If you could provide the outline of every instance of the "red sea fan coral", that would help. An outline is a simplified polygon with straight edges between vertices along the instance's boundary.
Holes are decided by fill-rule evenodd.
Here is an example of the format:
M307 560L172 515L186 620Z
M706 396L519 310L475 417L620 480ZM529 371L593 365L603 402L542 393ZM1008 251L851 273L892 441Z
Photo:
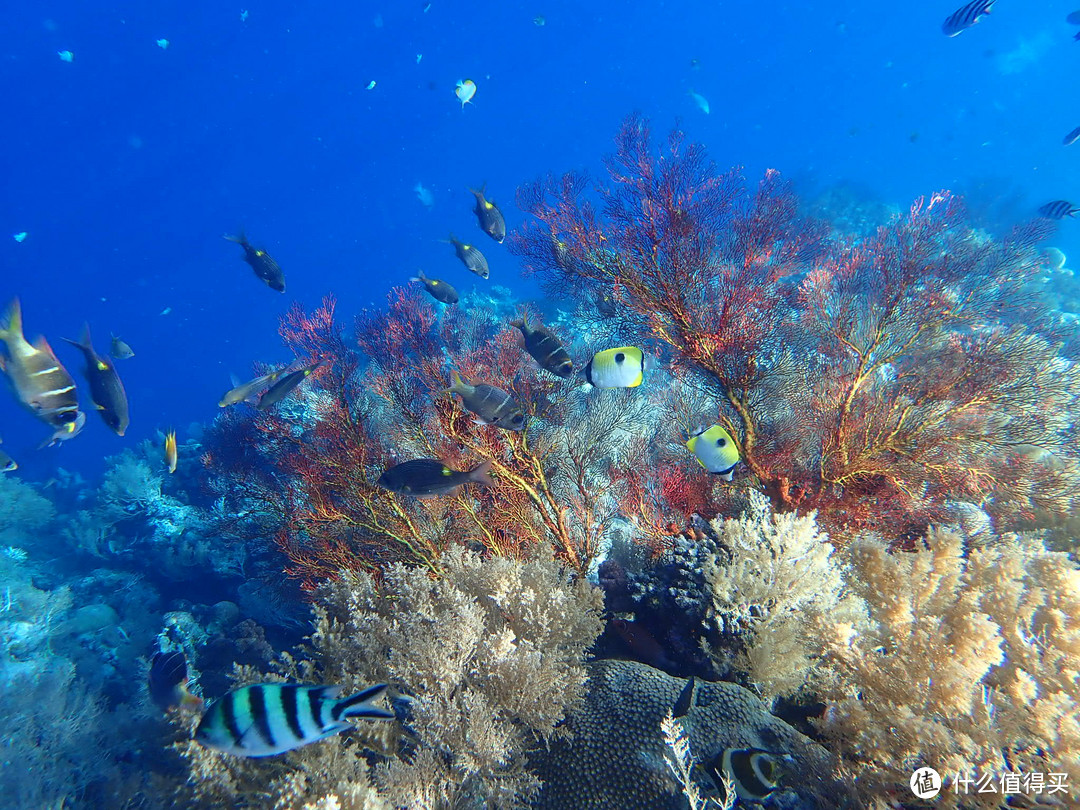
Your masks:
M298 391L296 398L270 412L224 417L221 431L244 450L210 447L208 465L234 483L238 500L248 498L276 529L275 540L290 560L290 572L309 587L346 569L376 571L395 560L437 568L440 555L449 545L465 543L499 556L529 557L537 545L550 545L566 565L584 572L599 552L606 532L617 518L635 516L629 479L617 477L614 458L648 469L645 450L627 452L627 446L653 428L647 401L635 394L632 407L615 391L590 396L536 366L521 347L520 332L482 309L439 311L416 291L395 288L389 293L387 310L366 312L357 320L357 342L368 362L343 339L330 299L312 314L294 308L282 322L282 337L301 356L323 360L322 372ZM459 471L488 463L492 486L469 485L450 495L420 500L384 490L375 484L383 470L396 463L418 458L437 458ZM524 430L512 431L478 423L447 390L451 371L507 389L522 406L529 420ZM645 522L652 526L665 506L651 505Z
M794 191L771 169L751 194L736 173L717 174L701 149L675 132L661 152L654 151L646 122L632 117L624 124L607 165L609 182L598 189L599 206L590 199L581 175L546 179L521 189L518 203L534 218L513 240L513 248L553 293L558 288L617 297L623 331L660 340L671 349L674 371L686 383L712 391L724 427L737 439L745 466L779 509L819 509L821 521L836 535L873 527L896 536L941 516L950 499L981 503L1007 526L1039 506L1062 512L1078 500L1080 468L1067 417L1080 391L1078 368L1060 356L1051 323L1024 287L1041 261L1024 234L1000 242L967 226L960 200L947 194L934 195L867 238L848 237L800 216Z

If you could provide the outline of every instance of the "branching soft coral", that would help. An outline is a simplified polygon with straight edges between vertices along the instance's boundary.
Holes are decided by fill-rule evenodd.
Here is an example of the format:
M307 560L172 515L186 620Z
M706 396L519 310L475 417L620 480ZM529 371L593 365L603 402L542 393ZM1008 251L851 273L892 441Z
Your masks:
M13 477L0 475L0 545L22 544L24 536L31 536L42 529L54 519L56 512L54 505L29 484Z
M526 748L554 736L569 707L581 697L586 679L584 653L601 631L602 596L583 579L571 579L545 548L532 561L485 557L456 546L437 560L444 576L435 579L427 568L391 565L378 582L364 572L345 572L316 591L317 622L309 658L282 657L277 674L268 677L247 669L238 672L238 685L267 679L340 684L350 691L375 682L388 682L408 697L406 741L397 756L384 734L398 724L358 724L357 732L300 748L282 757L254 761L226 757L187 741L180 746L192 774L183 794L203 807L254 801L283 810L341 807L350 810L381 810L383 806L449 810L466 807L521 808L539 785L525 767ZM369 772L367 758L381 761ZM377 753L364 753L364 743Z
M844 594L843 570L833 557L833 547L818 529L813 516L803 517L773 513L762 495L751 496L752 509L738 519L713 520L714 553L706 554L702 567L712 610L720 632L742 638L742 654L736 666L743 670L765 700L793 694L803 687L821 649L810 630L814 622L856 615L856 601ZM720 668L724 669L723 650L711 650Z
M554 734L568 707L581 696L585 680L583 654L600 632L602 601L599 591L581 579L571 581L545 549L528 563L504 558L487 559L458 547L447 552L441 561L445 576L432 580L426 571L398 565L385 572L380 589L367 574L350 574L320 591L320 620L313 641L324 677L334 681L351 678L392 682L412 696L411 725L420 746L413 758L392 760L376 770L376 780L397 806L454 807L469 795L494 808L520 807L536 788L536 780L524 768L524 748Z
M1062 773L1073 791L1080 780L1080 622L1080 571L1066 554L1046 551L1038 536L1003 536L995 544L967 551L958 532L934 529L920 552L890 554L879 541L858 541L847 551L852 571L847 584L868 605L870 626L855 630L850 623L823 621L819 630L827 656L815 678L814 688L829 706L819 726L851 768L864 795L880 804L905 793L913 769L927 764L942 773L947 785L957 779L989 774L997 785L1004 773ZM948 787L936 798L934 807L1000 807L1001 794L965 794Z

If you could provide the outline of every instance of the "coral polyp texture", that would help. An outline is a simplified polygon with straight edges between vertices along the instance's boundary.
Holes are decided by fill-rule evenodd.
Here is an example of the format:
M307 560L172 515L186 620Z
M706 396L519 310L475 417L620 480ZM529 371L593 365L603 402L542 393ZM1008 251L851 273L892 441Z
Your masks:
M676 132L660 150L654 149L646 120L631 118L623 125L605 182L590 196L586 177L572 174L540 180L519 190L518 202L533 219L513 238L513 248L552 294L571 289L586 299L607 302L620 334L658 341L680 380L713 393L718 421L739 443L742 458L754 480L780 509L817 510L821 523L838 539L872 528L895 539L943 518L949 500L979 502L1006 529L1041 507L1060 513L1076 506L1080 476L1072 417L1080 388L1080 370L1060 350L1065 334L1074 329L1031 291L1026 282L1048 268L1034 243L1049 232L1047 225L1025 225L1000 241L968 225L961 200L948 193L932 194L866 236L850 236L802 216L791 186L771 169L753 189L736 172L718 173L700 148Z
M637 662L607 660L589 664L589 690L582 705L571 713L568 725L571 735L533 753L533 763L545 786L535 806L539 810L617 810L634 806L654 810L678 810L687 806L682 791L668 766L661 726L665 714L670 714L688 688L687 682ZM854 795L832 775L836 765L827 751L769 713L768 707L749 690L732 682L697 683L679 720L687 732L691 755L698 764L721 760L725 750L760 749L788 758L801 775L798 784L791 787L782 806L796 808L856 808Z

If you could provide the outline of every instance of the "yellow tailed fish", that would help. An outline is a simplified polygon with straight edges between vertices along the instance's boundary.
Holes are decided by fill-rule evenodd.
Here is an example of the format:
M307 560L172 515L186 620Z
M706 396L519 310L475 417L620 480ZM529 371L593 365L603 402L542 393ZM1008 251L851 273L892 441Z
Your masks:
M170 475L176 471L178 462L178 455L176 435L175 431L169 431L166 435L164 445L164 459Z

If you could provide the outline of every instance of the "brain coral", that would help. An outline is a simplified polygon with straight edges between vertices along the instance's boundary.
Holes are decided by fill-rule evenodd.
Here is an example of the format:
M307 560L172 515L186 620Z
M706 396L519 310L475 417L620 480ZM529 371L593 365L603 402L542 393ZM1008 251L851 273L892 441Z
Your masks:
M538 810L623 810L627 808L686 810L686 800L667 767L660 721L674 705L687 681L635 661L601 660L589 664L589 690L583 703L567 719L573 738L556 740L548 749L534 752L531 763L545 783L534 807ZM846 808L854 805L846 798L850 790L832 776L831 758L825 750L773 715L752 692L732 682L698 682L691 708L681 720L688 735L695 760L707 761L729 747L755 747L793 755L797 770L786 783L790 789L774 795L769 805L787 808Z

